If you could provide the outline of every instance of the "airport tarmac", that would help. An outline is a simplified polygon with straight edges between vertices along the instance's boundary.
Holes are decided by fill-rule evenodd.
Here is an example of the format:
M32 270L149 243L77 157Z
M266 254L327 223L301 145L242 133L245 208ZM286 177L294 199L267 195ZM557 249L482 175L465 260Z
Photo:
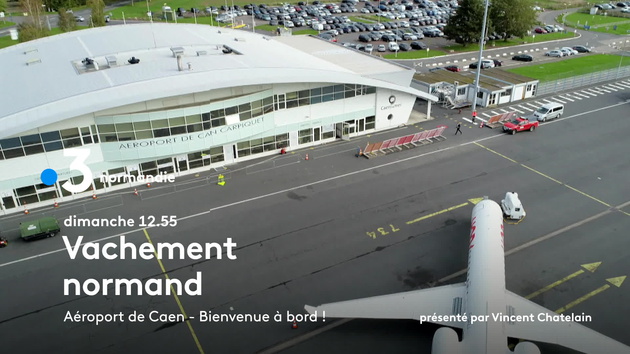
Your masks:
M507 289L522 296L531 295L553 283L558 285L531 298L534 302L553 310L575 304L563 313L589 314L594 321L582 324L629 345L630 308L628 284L608 280L628 275L630 266L623 252L630 246L626 231L630 226L627 144L627 104L611 95L567 106L564 119L543 124L538 130L511 135L466 124L463 135L453 135L457 114L436 110L436 119L374 135L297 151L289 155L235 165L220 171L213 170L177 180L177 185L157 185L134 196L130 191L64 204L60 208L1 218L0 225L12 244L0 252L0 298L3 302L0 323L4 351L26 353L135 353L143 350L159 353L233 353L276 352L298 353L391 352L429 352L435 326L412 321L346 320L334 328L335 318L315 323L302 322L293 330L286 314L305 314L303 306L411 290L462 281L467 262L470 215L475 198L486 196L499 202L507 191L518 192L527 214L525 221L505 226ZM45 214L64 220L69 214L89 218L128 218L177 216L177 227L127 227L110 228L64 227L61 232L72 240L84 234L86 241L119 242L120 232L136 245L148 242L224 242L231 237L237 244L236 259L182 260L100 260L70 259L61 237L24 244L17 240L17 222ZM202 272L202 296L132 295L63 296L63 278L118 278L163 279L162 266L171 278L185 281ZM354 158L357 146L436 127L447 124L446 141L371 159ZM80 313L138 313L147 315L152 311L167 314L186 313L186 322L121 322L98 324L68 321L63 318ZM272 320L265 323L213 322L200 320L209 310L213 314L268 314ZM567 353L571 351L543 345L543 353ZM225 186L215 185L219 171L227 177ZM582 266L600 262L595 269ZM278 313L282 318L279 323L272 319Z

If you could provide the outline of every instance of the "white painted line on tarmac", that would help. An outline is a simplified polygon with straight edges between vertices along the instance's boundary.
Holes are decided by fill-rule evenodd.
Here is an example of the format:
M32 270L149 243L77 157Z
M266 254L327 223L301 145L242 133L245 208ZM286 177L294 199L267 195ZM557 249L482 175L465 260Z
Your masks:
M616 84L613 83L609 83L601 86L608 89L614 89L616 91L620 90L624 90L626 88L619 87L614 85Z
M615 88L619 90L623 90L627 88L627 87L619 85L620 84L609 84L607 85Z
M527 102L528 103L524 103L527 105L531 107L536 109L539 108L540 104L536 105L538 104L535 104Z
M491 116L493 115L487 114L489 113L482 112L481 114L489 118L493 117Z
M562 95L557 96L564 100L569 100L567 101L573 102L576 100L571 98L570 98L565 94L564 96ZM557 97L556 99L558 99Z
M504 109L497 109L502 113L508 113L510 112Z
M207 215L213 212L235 206L274 196L286 193L294 190L322 184L326 184L333 181L356 175L360 175L373 170L403 163L436 154L475 144L479 142L505 137L509 137L509 135L500 134L482 138L437 150L397 160L351 172L288 188L234 202L211 208L206 211L201 212L182 217L178 217L178 221L181 221ZM598 117L592 113L628 104L625 102L621 102L600 108L553 120L545 123L545 125L556 124L563 121L576 118L583 116L587 118ZM66 251L67 249L63 248L23 258L0 264L0 268L11 265ZM157 226L140 228L105 237L92 241L88 241L80 245L90 242L96 243L147 229L151 229Z
M551 102L554 102L566 103L565 101L557 97L553 97L553 100L555 100Z
M510 106L509 109L513 111L515 111L522 114L523 113L525 112L523 111L518 109L512 106Z
M591 96L581 93L577 92L573 92L572 95L576 97L586 98L590 98Z
M575 95L574 93L569 93L571 94L565 94L566 97L569 97L575 100L582 100L583 98L583 97Z

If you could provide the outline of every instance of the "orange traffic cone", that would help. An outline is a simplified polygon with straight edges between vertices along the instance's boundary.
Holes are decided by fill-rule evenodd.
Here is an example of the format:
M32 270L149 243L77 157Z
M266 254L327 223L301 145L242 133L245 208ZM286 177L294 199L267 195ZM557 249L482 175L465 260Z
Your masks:
M54 204L54 208L60 207L59 206L58 201L57 203L55 199Z
M309 160L309 157L308 152L305 157L305 160Z
M92 198L93 199L95 199L93 200L97 199L97 197L95 193L93 193Z
M297 329L298 327L297 323L294 319L292 326L292 329Z
M133 195L134 194L136 196L140 195L139 194L137 190L138 189L134 189Z
M479 128L483 128L484 127L484 123L482 120L479 126Z
M152 187L151 186L151 183L147 183L146 186L148 188Z

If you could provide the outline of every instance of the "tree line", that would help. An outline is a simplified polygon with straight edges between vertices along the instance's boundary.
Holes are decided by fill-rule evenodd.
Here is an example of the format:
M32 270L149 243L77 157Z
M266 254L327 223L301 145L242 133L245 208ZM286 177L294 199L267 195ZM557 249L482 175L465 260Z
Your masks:
M488 37L487 33L496 33L506 41L511 37L525 37L532 28L538 23L536 13L532 6L531 0L492 0L489 6L486 34L484 38ZM444 31L444 36L447 38L465 46L480 40L484 14L484 8L485 0L460 0L456 13L450 17Z
M24 21L18 25L19 38L20 42L24 42L50 35L50 29L47 24L45 16L47 11L56 11L59 20L58 25L62 32L66 32L75 30L77 25L75 17L70 9L73 7L86 5L91 11L91 16L88 20L89 27L96 27L105 26L105 16L104 12L105 4L103 0L19 0L19 4L23 11L28 14Z

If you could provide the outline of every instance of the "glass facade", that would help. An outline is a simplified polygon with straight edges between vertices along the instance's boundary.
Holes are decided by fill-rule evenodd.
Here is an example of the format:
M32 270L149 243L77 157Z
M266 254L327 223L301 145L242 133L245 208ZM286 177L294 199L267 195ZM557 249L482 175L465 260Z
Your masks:
M238 115L239 122L254 118L278 110L321 103L375 93L377 88L369 86L349 84L341 84L304 90L270 96L242 104L191 115L166 119L161 119L124 123L107 124L45 132L0 140L0 160L14 158L101 142L113 142L137 140L165 137L202 131L226 125L226 116ZM257 152L259 144L255 144Z
M111 142L157 138L190 133L216 128L228 124L225 117L237 115L240 122L275 111L347 98L376 93L376 87L360 85L346 84L329 86L306 90L289 92L266 97L262 99L252 101L242 104L187 116L129 123L101 124L97 125L101 142Z
M0 140L0 160L15 158L105 142L115 142L157 138L208 130L238 121L244 121L276 111L376 93L376 87L350 84L339 84L272 95L237 105L178 117L122 123L102 124L44 132ZM106 171L110 175L157 175L161 173L174 173L207 166L225 161L224 146L215 146L205 150L191 152L181 155L142 162L134 167L119 167ZM69 196L72 195L60 186L69 180L75 185L82 182L83 177L71 177L59 181L54 185L34 184L13 189L13 196L3 196L1 201L4 209L11 209ZM270 152L290 145L288 132L234 143L237 158ZM322 139L334 139L336 134L333 124L326 126L315 126L297 131L297 141L300 145L316 142ZM103 184L97 175L92 182L92 190L98 190L128 183L124 181L110 180ZM359 131L375 129L375 116L369 116L357 121L360 126Z
M66 129L62 130L45 132L0 140L0 160L14 158L48 152L85 145L91 144L100 142L96 133L96 125L86 127Z
M289 133L283 134L245 141L237 143L238 157L242 157L256 154L268 151L272 151L289 145Z

